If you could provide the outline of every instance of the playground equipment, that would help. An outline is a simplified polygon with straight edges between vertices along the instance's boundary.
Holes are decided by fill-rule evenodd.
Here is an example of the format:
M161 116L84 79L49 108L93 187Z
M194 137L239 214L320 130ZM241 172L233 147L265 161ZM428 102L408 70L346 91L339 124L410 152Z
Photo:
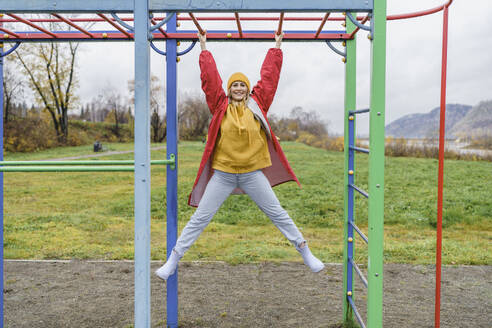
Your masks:
M321 0L297 1L250 0L246 1L226 0L219 1L113 0L3 0L0 12L7 15L0 18L0 31L4 33L0 45L0 94L3 94L3 57L11 53L23 42L109 41L113 40L134 42L135 48L135 93L135 161L111 161L110 165L134 165L129 167L97 167L102 161L52 162L3 162L3 137L0 142L0 172L67 171L135 171L135 328L150 327L150 164L167 164L167 257L177 240L177 93L176 76L179 57L190 51L196 43L197 33L204 33L200 21L234 21L237 28L233 30L209 30L206 37L210 41L273 41L275 33L285 32L284 41L304 41L325 42L345 62L345 172L344 279L344 321L354 316L362 327L382 328L383 282L384 155L386 32L386 20L413 18L444 11L439 160L437 240L436 254L436 292L435 327L439 327L440 299L442 202L447 34L448 9L452 0L436 8L410 14L386 16L386 0ZM150 162L150 92L150 48L166 56L167 160ZM369 109L356 109L356 41L353 36L362 29L369 32L368 38L371 43L371 96ZM167 327L178 327L177 272L167 280ZM355 152L367 153L369 157L369 191L365 191L355 185ZM354 204L354 190L368 199L369 212L367 237L355 223ZM356 116L368 113L370 117L370 133L369 150L355 146L355 126ZM353 279L354 269L368 289L366 324L361 316L354 302ZM367 279L353 260L355 231L368 245L369 251ZM283 22L290 21L320 21L317 30L283 30ZM245 21L278 21L277 30L245 30L241 24ZM69 31L47 30L38 24L44 22L65 23L74 29ZM345 30L328 31L322 30L327 21L344 21ZM103 23L112 26L111 30L86 29L79 24L88 22ZM3 187L1 197L1 254L0 274L3 274ZM320 17L287 17L285 13L325 13ZM192 21L197 30L177 30L180 21ZM28 13L49 13L53 18L27 18L18 15ZM266 12L274 15L260 17L240 16L243 12ZM193 42L186 50L178 52L177 47L180 40ZM159 50L153 42L165 39L166 51ZM193 13L216 12L222 15L197 17ZM78 13L85 17L64 17L62 13ZM0 301L0 318L3 328L3 297ZM4 43L15 43L8 51L3 50ZM16 27L22 25L23 29L17 31L2 24ZM117 15L133 13L133 17L122 18ZM344 50L339 50L333 42L342 43ZM3 118L0 122L0 134L3 136ZM153 17L159 13L167 13L162 17ZM3 173L0 173L0 180L3 185ZM233 18L224 13L234 13ZM179 12L187 14L178 17Z

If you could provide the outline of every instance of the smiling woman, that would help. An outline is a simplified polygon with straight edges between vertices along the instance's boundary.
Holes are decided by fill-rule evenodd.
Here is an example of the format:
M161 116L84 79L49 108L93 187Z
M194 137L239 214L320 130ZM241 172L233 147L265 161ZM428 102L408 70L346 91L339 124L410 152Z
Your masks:
M250 81L243 73L233 73L227 84L227 96L222 87L222 82L212 55L206 48L206 34L199 33L201 48L200 63L202 86L210 111L213 116L209 127L207 142L196 179L188 201L190 206L199 206L183 230L166 263L155 272L158 277L165 280L175 273L179 260L196 240L231 193L246 193L296 248L302 256L305 264L314 272L320 272L325 265L311 253L303 236L294 222L283 208L272 189L273 186L289 181L298 181L289 164L267 120L267 114L276 92L282 64L282 53L280 49L283 33L275 34L276 47L269 50L262 66L260 81L250 90Z

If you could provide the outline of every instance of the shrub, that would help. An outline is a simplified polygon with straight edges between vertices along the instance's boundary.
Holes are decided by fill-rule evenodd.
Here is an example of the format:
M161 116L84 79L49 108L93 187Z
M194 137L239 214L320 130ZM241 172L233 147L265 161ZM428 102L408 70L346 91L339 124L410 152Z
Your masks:
M11 152L28 152L55 147L59 145L54 129L51 122L43 119L41 115L29 115L25 118L16 118L6 123L5 128L5 137L4 150Z

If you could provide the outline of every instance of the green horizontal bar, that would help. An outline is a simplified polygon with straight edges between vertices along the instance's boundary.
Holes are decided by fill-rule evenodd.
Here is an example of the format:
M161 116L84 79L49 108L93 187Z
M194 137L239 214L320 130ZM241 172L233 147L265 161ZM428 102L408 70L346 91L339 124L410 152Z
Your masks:
M12 167L0 167L0 172L133 172L135 167L123 166L98 166L94 167L88 166L59 166L55 167L51 166L16 166Z
M60 166L67 165L134 165L134 160L87 160L85 161L0 161L0 166L42 166L55 165L55 166L62 165ZM163 165L174 164L174 158L169 160L152 160L150 165Z

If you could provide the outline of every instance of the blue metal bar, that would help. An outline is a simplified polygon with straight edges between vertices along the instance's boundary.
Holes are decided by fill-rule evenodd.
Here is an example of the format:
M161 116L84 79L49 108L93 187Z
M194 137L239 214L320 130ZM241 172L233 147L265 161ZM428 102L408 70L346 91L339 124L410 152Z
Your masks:
M175 12L171 12L173 13L167 14L165 19L162 20L162 21L155 25L151 26L150 31L151 32L152 32L158 29L168 22L175 16Z
M368 238L358 227L354 222L349 222L349 225L357 231L357 232L366 243L368 243Z
M349 146L349 149L354 150L360 152L369 154L369 149L352 146Z
M372 11L373 7L373 0L312 0L308 1L290 0L276 1L278 0L242 0L220 1L207 1L203 0L189 1L151 0L149 6L150 12L164 12L168 11L173 12L283 12L343 12L347 11L368 12ZM2 0L1 12L35 13L68 12L74 13L83 12L103 12L128 13L133 11L134 7L134 0L59 0L55 1L51 0Z
M364 196L364 197L369 198L369 197L368 193L363 190L352 184L349 184L349 187L354 189Z
M349 303L352 308L357 320L361 327L362 328L366 328L366 326L363 321L359 312L358 311L356 306L351 296L347 296Z
M130 32L134 32L134 27L128 24L121 19L115 13L111 13L111 15L120 25L124 27Z
M166 110L167 128L166 147L168 156L175 153L177 163L178 154L177 141L177 130L178 132L177 119L177 40L166 40L166 86ZM172 170L168 167L166 178L166 201L167 233L166 240L167 258L169 258L177 240L177 203L177 182L178 172L177 168ZM174 328L178 328L178 269L174 274L168 278L167 283L166 296L167 310L167 327ZM174 14L167 24L167 31L171 33L176 31L176 17Z
M151 48L156 52L161 55L166 56L166 52L159 49L154 45L153 41L151 41L150 44Z
M150 204L151 194L150 185L151 181L150 168L150 50L148 38L149 22L148 0L134 0L134 11L135 41L134 49L135 63L135 148L134 152L135 164L134 186L135 208L135 237L134 241L135 247L135 275L134 328L150 328L151 324L150 287Z
M3 279L4 275L4 192L4 180L3 174L4 173L0 172L0 291L2 291L0 298L0 327L3 328L4 326L4 292L3 294L4 287L4 283ZM3 105L4 93L3 82L4 78L3 73L3 66L4 62L3 55L3 48L4 44L0 42L0 53L3 56L0 56L0 107L1 111L0 118L0 161L3 161L4 138L3 123L4 119L3 112ZM4 25L0 22L0 26Z
M368 108L367 109L363 109L359 110L349 111L349 113L350 115L363 113L367 113L371 110Z
M353 259L354 258L349 259L349 260L351 263L353 267L354 267L360 278L365 287L367 288L368 284L367 281L362 272L358 266Z
M8 55L14 51L20 46L21 42L16 42L16 44L14 45L8 50L4 52L2 51L3 47L3 43L2 45L2 48L0 48L0 57L4 57Z
M343 52L339 50L332 45L331 41L326 41L326 43L329 47L332 50L339 55L345 58L346 58L346 51Z
M177 53L177 56L180 56L185 54L189 52L193 49L197 42L195 39L190 46L186 49L182 51ZM161 50L156 47L152 41L151 40L150 44L153 50L157 52L159 54L166 56L166 52Z
M347 238L348 242L348 252L347 256L348 260L347 265L347 282L346 291L353 291L353 271L352 260L354 255L355 247L354 238L354 234L353 229L351 224L355 219L355 213L354 192L352 188L347 188L348 196L348 225L347 230L348 234ZM351 185L355 184L355 155L353 151L348 150L348 184ZM348 120L348 143L349 147L355 143L355 120ZM355 77L349 76L350 80L355 79ZM347 80L346 83L350 83ZM355 86L355 82L353 85ZM355 91L354 96L355 98Z
M190 46L186 49L182 51L177 53L177 56L181 56L189 52L193 49L197 42L195 39Z
M368 31L371 31L371 27L369 25L369 27L358 22L358 20L352 16L352 13L347 13L347 16L353 24L360 28L360 29Z

